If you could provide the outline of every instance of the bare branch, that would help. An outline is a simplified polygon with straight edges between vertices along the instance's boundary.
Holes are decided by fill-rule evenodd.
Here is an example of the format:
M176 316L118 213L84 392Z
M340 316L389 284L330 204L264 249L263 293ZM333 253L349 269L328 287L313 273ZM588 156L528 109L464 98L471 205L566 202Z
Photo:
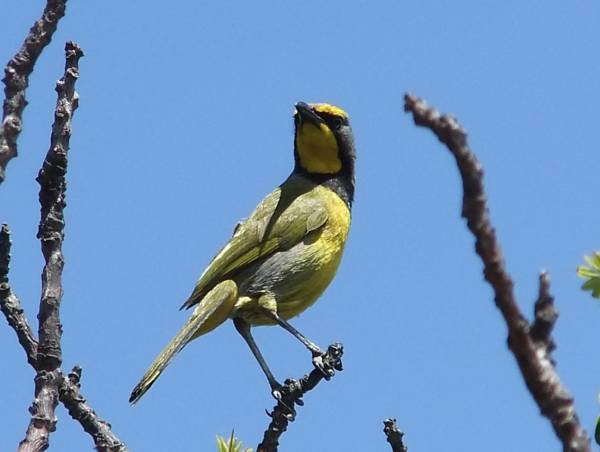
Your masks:
M27 356L28 363L35 368L38 344L25 316L19 300L16 295L12 292L9 282L8 275L10 263L10 254L11 248L10 231L8 225L2 224L0 231L0 308L5 316L9 326L16 332L17 337Z
M79 366L75 366L66 379L64 376L59 392L60 400L67 409L72 418L79 422L85 431L92 436L98 452L126 452L127 448L123 442L117 438L111 430L111 425L107 422L98 417L94 410L87 404L85 399L80 392L80 382L82 370Z
M404 445L403 440L404 433L397 427L396 423L396 419L385 419L384 422L384 432L387 438L388 443L391 445L393 452L407 452L408 448Z
M17 140L22 128L22 113L27 104L25 93L29 81L29 77L40 54L51 40L53 34L56 30L59 21L65 14L66 0L48 0L42 16L31 28L19 52L10 60L5 68L5 76L3 80L5 87L4 91L3 114L2 123L0 127L0 185L5 177L5 170L9 160L17 156Z
M19 445L19 451L43 451L49 446L49 433L55 430L56 421L55 410L59 397L73 418L81 424L86 432L91 434L99 451L126 451L125 445L110 431L110 425L98 417L79 392L80 367L76 369L65 379L60 369L62 360L60 342L62 333L59 312L62 290L61 278L63 265L62 242L64 235L65 180L72 116L78 105L78 96L75 90L75 83L78 77L78 62L83 53L77 44L68 41L65 48L66 55L65 74L56 87L58 97L49 151L37 179L40 185L41 220L38 233L46 263L42 275L42 293L38 317L40 345L36 340L24 314L19 301L10 288L8 277L11 244L9 227L3 224L0 233L0 307L10 327L14 329L20 342L26 353L28 362L37 372L35 380L35 398L30 410L32 416L25 438ZM40 54L50 41L60 19L64 16L67 0L48 0L41 19L34 24L19 51L7 64L3 81L5 85L2 123L0 127L0 185L4 180L6 166L11 159L17 156L17 139L22 129L22 115L27 103L25 92L28 85L29 77Z
M466 132L454 118L446 115L440 116L436 110L417 97L405 94L405 110L412 113L415 124L429 128L448 149L455 158L461 175L463 186L463 201L462 214L476 240L476 250L484 265L484 276L495 292L495 304L502 313L508 328L508 344L515 357L528 388L544 416L548 418L563 446L563 451L576 452L590 451L590 441L576 414L573 399L560 380L550 356L550 331L557 315L552 306L547 277L543 274L540 279L540 300L536 309L536 321L532 327L522 314L515 300L512 279L506 270L503 256L490 220L483 183L483 171L477 159L469 147ZM541 318L546 316L537 313L546 311L549 306L553 313L550 321L543 322Z
M56 86L58 97L49 151L37 178L40 185L41 218L38 235L46 264L42 273L42 292L38 317L39 323L38 335L39 339L36 367L37 373L35 380L35 399L30 409L32 416L25 438L20 445L20 451L32 451L45 450L48 446L49 433L55 430L56 420L55 409L59 399L58 391L62 378L60 367L62 362L61 345L62 326L60 323L59 310L63 292L61 279L63 266L62 243L64 235L64 222L63 211L65 203L67 156L71 131L71 121L73 113L78 105L78 97L75 91L75 83L79 75L78 63L83 53L77 44L68 41L65 47L66 59L64 76L58 82Z
M530 331L531 336L536 342L545 347L549 353L555 349L555 345L551 336L554 325L558 317L558 313L554 306L554 301L550 291L550 280L548 274L544 270L539 277L539 293L538 298L535 304L534 315L534 321Z
M322 356L322 367L326 372L316 368L299 380L288 379L284 383L281 393L281 397L271 413L267 413L272 419L265 433L262 441L257 448L257 452L277 452L279 443L278 442L280 437L287 429L288 423L294 421L296 412L293 405L304 406L302 398L304 394L311 390L323 379L329 380L334 374L335 370L342 371L342 365L341 358L343 354L343 346L340 344L332 344Z
M74 87L78 76L78 62L83 53L77 44L68 41L65 48L66 56L65 74L57 84L58 99L52 131L51 144L38 179L40 186L41 220L38 234L46 263L42 276L43 285L39 316L39 332L43 344L39 346L27 322L17 297L13 295L8 282L11 244L9 226L3 225L0 231L0 306L10 326L16 331L19 341L27 353L28 361L37 372L35 380L35 399L30 409L32 416L25 438L18 447L20 451L43 451L49 446L49 433L55 430L56 422L55 409L59 399L65 406L72 417L81 424L85 431L91 435L98 451L125 452L127 447L112 433L110 424L99 418L81 395L79 382L82 370L76 366L66 379L60 369L62 359L60 342L62 331L59 315L62 287L61 279L63 263L62 252L62 242L64 235L64 219L63 214L66 185L65 178L72 116L78 105L78 97Z
M56 370L62 362L60 342L62 331L59 318L59 308L63 291L61 279L63 266L62 243L64 236L64 219L63 212L65 205L67 157L71 132L71 121L73 113L78 106L78 96L75 90L75 83L79 75L78 62L83 53L76 43L68 42L65 47L66 63L64 76L57 84L58 99L55 114L55 121L52 128L51 145L37 179L41 187L39 197L41 208L41 219L37 236L41 242L42 252L46 262L42 275L42 294L38 318L40 322L39 332L38 369Z

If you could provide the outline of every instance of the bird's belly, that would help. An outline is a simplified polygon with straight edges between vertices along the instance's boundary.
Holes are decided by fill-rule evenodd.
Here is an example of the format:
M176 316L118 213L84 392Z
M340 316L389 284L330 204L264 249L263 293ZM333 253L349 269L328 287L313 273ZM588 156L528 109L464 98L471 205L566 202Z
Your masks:
M298 315L314 303L327 287L335 275L341 260L349 226L349 216L345 216L348 220L331 221L322 229L307 236L304 241L285 251L277 252L236 278L239 287L240 301L236 306L235 313L253 325L273 324L272 320L264 315L258 307L258 298L263 294L270 294L276 299L277 313L286 320Z
M331 282L335 275L341 259L343 248L339 249L326 256L311 256L313 250L305 249L304 252L307 258L304 265L299 265L296 272L292 272L290 279L282 282L273 286L271 290L277 301L277 306L278 314L285 319L289 319L298 315L313 304L321 295Z

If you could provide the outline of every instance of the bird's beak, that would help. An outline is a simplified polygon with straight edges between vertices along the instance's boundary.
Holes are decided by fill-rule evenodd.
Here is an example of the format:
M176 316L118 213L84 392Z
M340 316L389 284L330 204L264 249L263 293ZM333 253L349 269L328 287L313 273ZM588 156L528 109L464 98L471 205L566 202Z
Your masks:
M298 102L295 106L298 115L302 122L307 122L312 124L318 127L324 122L322 118L312 110L312 109L307 103L303 102Z

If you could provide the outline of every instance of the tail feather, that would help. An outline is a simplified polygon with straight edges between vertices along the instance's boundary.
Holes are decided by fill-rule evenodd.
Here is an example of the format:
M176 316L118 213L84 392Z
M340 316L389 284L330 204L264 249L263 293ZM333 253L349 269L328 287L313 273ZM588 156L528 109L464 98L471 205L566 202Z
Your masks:
M154 361L139 383L135 387L130 395L129 402L135 404L155 382L176 354L182 350L187 343L199 336L205 334L215 328L227 319L237 299L237 287L234 281L226 280L217 285L208 293L197 307L190 318Z

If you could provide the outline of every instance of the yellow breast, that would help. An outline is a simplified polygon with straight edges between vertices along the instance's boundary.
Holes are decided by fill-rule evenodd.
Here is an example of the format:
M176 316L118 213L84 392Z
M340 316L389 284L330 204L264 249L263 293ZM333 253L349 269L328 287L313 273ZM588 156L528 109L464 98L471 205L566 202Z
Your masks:
M328 212L328 219L324 227L313 236L309 235L305 240L303 245L294 258L307 264L301 280L293 287L282 287L281 293L277 297L277 308L280 315L287 319L291 318L299 314L314 303L327 287L335 276L342 256L350 225L351 216L347 205L331 190L322 186L317 186L315 195L325 202Z
M248 269L251 273L240 274L237 281L239 286L240 295L232 313L255 325L274 324L273 320L265 315L259 305L259 299L263 293L274 300L278 314L285 319L289 319L299 314L314 303L333 279L340 263L349 230L351 217L349 208L339 196L327 187L316 185L300 177L290 183L301 185L310 184L310 189L301 193L286 209L290 212L302 212L302 218L288 219L301 223L306 220L307 209L318 200L318 205L326 210L327 217L323 225L309 232L301 241L286 249L275 252L254 266Z

